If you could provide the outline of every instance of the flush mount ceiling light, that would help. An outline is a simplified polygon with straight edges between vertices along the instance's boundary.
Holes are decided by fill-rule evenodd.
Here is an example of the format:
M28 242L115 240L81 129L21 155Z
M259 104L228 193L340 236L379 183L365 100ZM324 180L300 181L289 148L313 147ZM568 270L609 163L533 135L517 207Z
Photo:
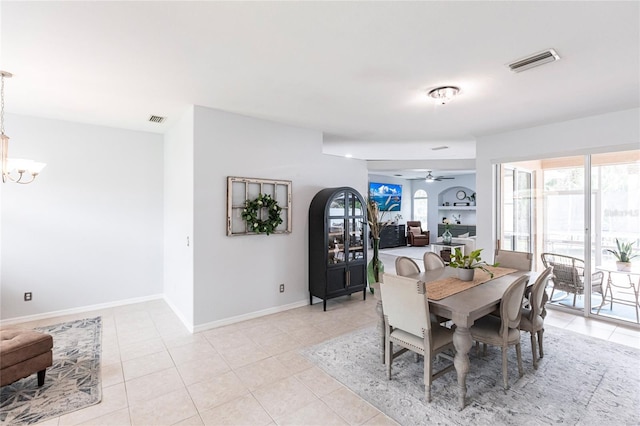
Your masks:
M460 90L457 86L444 86L438 87L433 89L428 92L428 96L432 98L439 104L445 104L451 101L455 97L459 94Z
M549 49L544 51L536 53L527 57L518 60L508 64L509 69L514 72L521 72L529 69L535 67L548 63L556 61L560 59L560 57L554 49Z
M4 127L4 79L13 77L11 73L4 71L0 71L0 97L1 101L0 110L0 135L2 174L2 183L11 182L23 184L27 184L33 182L40 172L47 164L23 159L12 159L8 158L8 149L9 137L5 134ZM27 173L31 175L31 180L23 180Z

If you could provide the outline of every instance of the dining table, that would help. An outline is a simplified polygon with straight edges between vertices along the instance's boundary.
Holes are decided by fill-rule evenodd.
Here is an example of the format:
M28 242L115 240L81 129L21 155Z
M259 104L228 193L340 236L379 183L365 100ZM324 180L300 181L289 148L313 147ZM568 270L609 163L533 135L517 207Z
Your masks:
M409 276L425 283L430 312L438 316L451 320L455 326L453 337L453 342L455 350L454 361L455 370L457 374L459 409L462 410L466 404L466 379L470 366L468 353L473 344L470 329L476 320L492 312L498 307L506 290L515 280L524 275L530 277L527 286L532 285L537 274L533 272L497 267L487 267L494 275L493 279L487 272L476 269L474 281L462 281L457 278L457 269L446 267L422 272ZM384 305L382 301L379 311L379 329L382 334L382 342L384 342ZM382 355L384 363L384 344L382 344Z

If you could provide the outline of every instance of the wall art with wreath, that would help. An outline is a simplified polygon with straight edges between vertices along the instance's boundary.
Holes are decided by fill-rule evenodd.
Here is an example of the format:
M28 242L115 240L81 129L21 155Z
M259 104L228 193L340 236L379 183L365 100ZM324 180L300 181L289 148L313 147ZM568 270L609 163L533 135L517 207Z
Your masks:
M227 236L246 235L263 235L291 233L291 181L267 179L236 177L227 177Z

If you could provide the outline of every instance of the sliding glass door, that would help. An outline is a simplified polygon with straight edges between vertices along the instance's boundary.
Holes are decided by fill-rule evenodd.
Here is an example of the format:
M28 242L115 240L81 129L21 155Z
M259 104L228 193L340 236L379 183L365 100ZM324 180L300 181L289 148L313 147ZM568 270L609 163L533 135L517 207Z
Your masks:
M530 161L500 164L498 219L498 245L501 249L532 252L534 256L534 269L541 271L551 261L560 272L566 265L573 274L573 282L565 282L559 277L547 287L551 303L563 309L590 315L597 315L640 324L640 267L634 265L631 271L617 271L616 258L609 250L617 250L616 240L622 244L632 244L632 255L640 254L640 150L631 151L580 156L548 158ZM640 266L640 256L636 260Z

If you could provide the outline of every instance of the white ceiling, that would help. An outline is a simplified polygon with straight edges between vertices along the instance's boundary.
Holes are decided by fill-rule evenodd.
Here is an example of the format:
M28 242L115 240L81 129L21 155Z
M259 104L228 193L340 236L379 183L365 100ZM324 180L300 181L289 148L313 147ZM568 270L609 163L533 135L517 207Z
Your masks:
M372 160L423 160L409 168L444 172L461 168L444 166L447 159L474 159L477 136L640 106L640 2L519 2L192 2L1 2L1 69L15 73L6 83L6 112L163 133L190 103L324 131L326 153ZM563 59L516 75L505 64L548 48L555 48ZM425 91L440 85L458 85L462 90L460 97L446 106L436 106L426 98ZM163 125L146 122L151 114L169 117ZM431 148L445 145L450 149L436 151ZM401 166L387 171L407 170Z

